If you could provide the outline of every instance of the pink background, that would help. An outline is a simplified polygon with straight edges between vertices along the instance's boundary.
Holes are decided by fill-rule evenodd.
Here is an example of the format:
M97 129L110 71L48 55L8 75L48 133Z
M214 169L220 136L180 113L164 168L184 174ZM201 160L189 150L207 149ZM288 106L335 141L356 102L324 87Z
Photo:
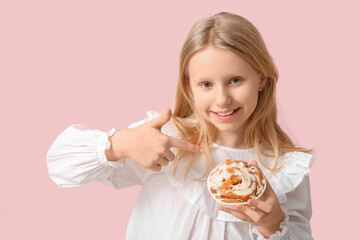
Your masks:
M278 86L279 118L283 126L299 145L316 149L317 156L311 172L313 211L312 226L314 239L348 239L355 235L359 210L356 198L350 197L357 188L353 184L359 165L358 143L359 127L359 90L359 6L353 1L302 1L293 4L286 1L185 1L135 1L123 3L119 1L53 1L45 0L21 1L13 0L0 2L0 93L1 114L0 221L0 239L124 239L128 220L140 188L134 187L118 191L99 183L93 183L83 187L63 189L56 186L48 176L45 159L47 151L58 134L73 123L82 123L91 128L107 131L113 127L124 128L133 122L144 118L147 110L164 111L167 106L173 108L178 65L179 51L188 30L197 19L222 11L230 11L246 17L260 30L279 69L280 79Z

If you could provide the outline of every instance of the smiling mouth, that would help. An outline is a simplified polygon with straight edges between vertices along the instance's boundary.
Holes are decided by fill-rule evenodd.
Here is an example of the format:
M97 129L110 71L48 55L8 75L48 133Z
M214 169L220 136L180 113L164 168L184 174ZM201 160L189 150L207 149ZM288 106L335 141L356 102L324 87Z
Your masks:
M235 110L224 113L213 112L216 114L220 116L228 116L233 114L240 109L240 107L236 109Z

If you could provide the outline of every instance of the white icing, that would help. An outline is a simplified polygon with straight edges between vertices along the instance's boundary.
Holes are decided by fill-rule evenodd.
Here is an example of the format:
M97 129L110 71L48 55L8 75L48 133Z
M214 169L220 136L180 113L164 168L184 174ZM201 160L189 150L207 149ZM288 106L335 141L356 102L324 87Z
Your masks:
M214 189L218 192L212 194L215 196L221 196L226 192L230 192L230 188L234 190L231 192L237 195L246 196L250 195L250 198L256 198L263 192L265 184L265 179L262 180L262 186L260 183L260 177L253 173L257 172L261 173L256 167L249 165L246 167L243 162L235 163L237 162L233 161L229 166L225 163L219 165L213 169L209 176L208 182L208 186L210 189ZM226 190L222 189L221 187L224 182L232 176L234 175L241 179L239 183L235 185L231 183ZM230 173L226 170L229 168L234 170L234 173Z

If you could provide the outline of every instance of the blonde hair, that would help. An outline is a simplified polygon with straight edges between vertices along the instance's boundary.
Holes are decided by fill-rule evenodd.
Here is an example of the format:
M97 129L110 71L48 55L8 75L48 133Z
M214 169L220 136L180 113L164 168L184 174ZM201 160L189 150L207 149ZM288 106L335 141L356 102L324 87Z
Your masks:
M243 58L245 60L267 80L263 88L258 97L258 103L254 111L247 121L244 138L246 147L255 149L257 155L262 164L273 172L278 168L278 160L281 155L288 152L297 151L310 152L307 149L296 147L287 134L282 130L277 121L276 90L276 84L278 80L278 71L266 47L261 35L254 25L244 18L235 14L225 12L221 12L213 16L201 19L195 23L189 32L182 47L180 58L179 75L176 96L175 108L173 113L172 122L182 138L192 143L203 147L207 166L205 177L214 166L210 148L217 136L217 131L216 127L201 117L194 105L194 99L189 80L188 65L192 56L210 44L217 47L229 50ZM175 173L180 161L186 156L190 155L191 160L185 173L185 177L198 155L180 150L176 156L174 164L174 173ZM267 156L260 147L260 143L266 148L274 151L274 162L273 166L266 166L262 160L261 155Z

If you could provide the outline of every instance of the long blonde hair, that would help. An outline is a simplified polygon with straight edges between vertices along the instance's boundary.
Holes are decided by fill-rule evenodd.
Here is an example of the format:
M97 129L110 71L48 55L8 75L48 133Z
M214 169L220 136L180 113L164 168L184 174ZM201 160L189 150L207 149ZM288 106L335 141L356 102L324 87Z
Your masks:
M179 77L177 86L175 108L173 113L172 122L182 138L192 143L203 147L207 166L207 174L214 166L211 154L211 144L216 141L217 133L217 128L213 125L201 117L194 105L194 99L190 85L188 69L188 65L192 56L210 44L216 47L229 50L243 58L245 60L267 80L265 85L259 94L258 99L258 103L254 111L247 121L244 138L246 147L255 149L256 153L262 164L273 172L278 168L278 160L281 155L288 152L297 151L310 152L307 149L296 147L287 134L282 130L277 121L276 88L276 84L278 80L278 71L266 47L261 35L254 25L244 18L235 14L225 12L221 12L213 16L201 19L195 23L189 32L182 47L180 58ZM174 164L174 174L180 162L185 156L191 155L191 160L185 174L185 178L193 163L197 159L197 155L184 151L180 150L176 156ZM266 148L274 151L274 162L273 166L266 166L261 159L261 155L269 156L262 151L260 147L260 143Z

